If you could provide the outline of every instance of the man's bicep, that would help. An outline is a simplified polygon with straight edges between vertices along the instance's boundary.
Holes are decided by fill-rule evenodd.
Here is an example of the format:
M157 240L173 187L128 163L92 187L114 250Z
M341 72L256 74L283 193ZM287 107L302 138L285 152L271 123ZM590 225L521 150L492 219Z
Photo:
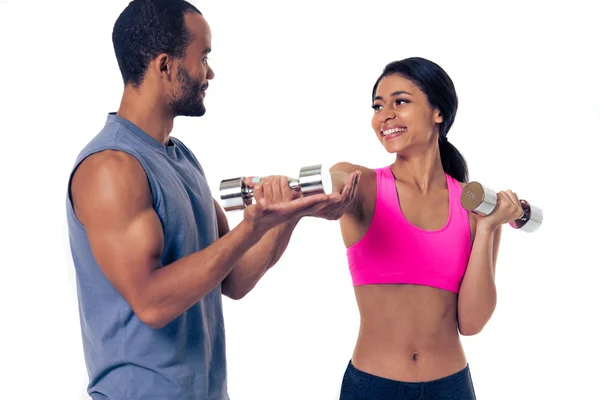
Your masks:
M92 252L98 264L107 278L131 305L134 309L143 307L144 289L153 271L160 266L160 258L163 248L163 236L161 223L153 208L151 193L143 167L132 156L116 152L107 152L92 156L79 167L74 176L72 190L74 202L77 207L79 219L85 227Z
M106 222L98 225L91 223L88 235L91 250L99 266L107 278L130 304L135 308L145 294L144 287L148 284L151 273L160 266L160 256L162 252L162 234L160 222L154 210L145 210L118 223L112 224Z

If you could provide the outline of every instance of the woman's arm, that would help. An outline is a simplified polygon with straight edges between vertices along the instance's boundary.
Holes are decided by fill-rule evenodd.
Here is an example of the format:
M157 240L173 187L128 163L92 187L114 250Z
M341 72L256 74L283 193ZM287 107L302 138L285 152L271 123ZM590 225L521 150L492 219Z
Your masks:
M332 220L338 219L347 214L356 216L360 213L364 189L364 185L361 180L364 168L347 162L340 162L333 165L329 170L331 176L332 190L333 193L340 193L342 197L343 205L337 205L324 210L315 216ZM347 187L348 180L354 180L350 192L343 190Z
M502 225L521 217L523 213L518 197L509 190L497 193L497 203L493 212L487 216L474 216L477 221L475 234L471 254L458 296L458 320L459 330L463 336L474 335L480 332L490 319L495 309L497 301L495 279L496 264L501 236Z
M465 336L474 335L480 332L490 319L496 307L496 296L495 273L502 228L498 226L495 230L487 225L478 224L476 230L469 262L460 289L458 299L458 323L460 333Z

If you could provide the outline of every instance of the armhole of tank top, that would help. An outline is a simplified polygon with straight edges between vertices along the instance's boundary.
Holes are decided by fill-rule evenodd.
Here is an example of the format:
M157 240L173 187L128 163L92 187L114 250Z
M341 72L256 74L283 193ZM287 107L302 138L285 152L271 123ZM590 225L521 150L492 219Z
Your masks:
M126 148L126 146L119 146L116 142L112 145L107 145L94 148L87 151L79 156L71 171L68 181L67 194L67 199L69 206L69 211L72 215L73 219L81 229L84 229L83 225L76 216L72 202L71 189L72 180L75 173L83 161L92 155L107 150L122 151L132 156L139 162L143 169L152 195L154 208L158 211L162 208L163 201L161 193L157 189L159 186L154 176L149 172L149 168L143 160L131 150Z

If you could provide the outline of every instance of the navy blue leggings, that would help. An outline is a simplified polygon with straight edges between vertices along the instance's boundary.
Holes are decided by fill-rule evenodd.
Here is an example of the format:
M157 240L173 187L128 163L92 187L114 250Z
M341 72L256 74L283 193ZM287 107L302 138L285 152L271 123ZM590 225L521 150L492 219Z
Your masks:
M462 371L439 379L425 382L405 382L392 380L367 373L355 368L350 361L343 377L340 400L466 400L475 400L476 398L468 364Z

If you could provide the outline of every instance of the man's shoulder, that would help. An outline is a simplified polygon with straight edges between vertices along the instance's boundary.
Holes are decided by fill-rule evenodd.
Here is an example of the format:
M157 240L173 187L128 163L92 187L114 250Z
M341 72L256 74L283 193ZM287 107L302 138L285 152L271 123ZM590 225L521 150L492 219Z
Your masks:
M80 164L87 161L89 157L98 153L108 151L119 152L129 156L127 158L131 161L135 160L143 164L144 155L148 153L147 149L139 142L133 139L127 127L115 120L108 120L100 130L96 132L80 150L75 159L73 169L79 168Z
M108 149L115 146L120 140L120 125L113 123L106 123L100 130L96 132L80 150L77 156L77 161L87 157L92 153L104 148Z

